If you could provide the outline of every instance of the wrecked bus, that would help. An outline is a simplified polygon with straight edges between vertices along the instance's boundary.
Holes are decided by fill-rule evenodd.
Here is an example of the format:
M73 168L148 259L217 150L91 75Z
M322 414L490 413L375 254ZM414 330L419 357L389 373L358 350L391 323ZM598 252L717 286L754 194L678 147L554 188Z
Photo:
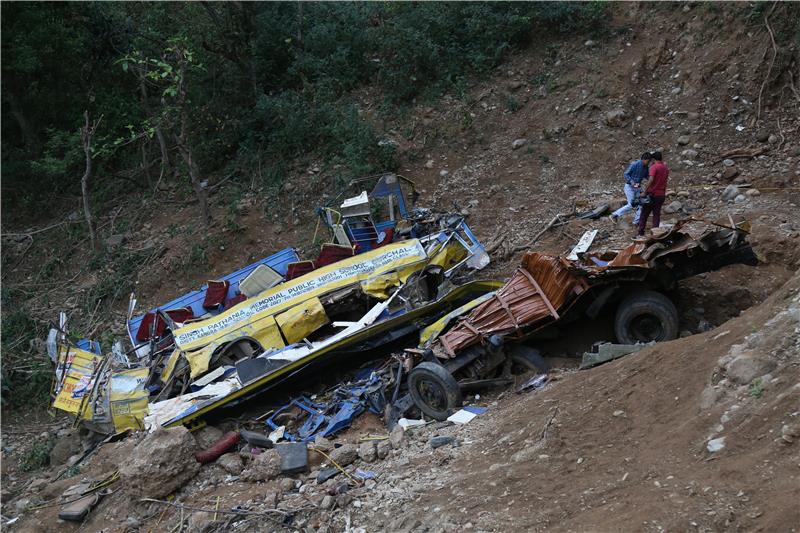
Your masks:
M454 282L458 272L483 268L490 262L484 249L462 217L416 209L408 212L399 179L386 175L378 177L373 193L345 199L330 226L334 242L323 244L316 259L301 261L294 249L283 250L139 316L134 316L136 302L133 296L129 308L128 332L133 348L125 352L118 342L110 354L104 355L81 349L69 339L63 326L54 333L59 345L54 354L57 368L53 394L55 407L66 410L97 431L108 433L125 429L186 424L212 410L261 392L329 352L366 341L385 332L411 332L435 316L496 286L480 282L459 287ZM400 208L376 227L370 205L374 197ZM369 238L357 230L369 226L377 230Z
M749 224L745 221L711 222L699 216L678 221L674 226L654 231L652 236L636 240L624 249L585 253L572 260L530 251L524 254L520 265L509 281L496 291L483 295L446 315L422 331L419 349L409 350L414 366L408 376L408 403L412 403L430 417L444 421L461 403L462 391L493 385L510 385L515 367L546 373L549 365L535 348L534 338L546 330L572 322L583 316L593 319L603 313L614 313L614 332L618 342L629 345L670 340L678 335L678 311L667 294L680 280L735 263L756 265L758 261L747 239Z

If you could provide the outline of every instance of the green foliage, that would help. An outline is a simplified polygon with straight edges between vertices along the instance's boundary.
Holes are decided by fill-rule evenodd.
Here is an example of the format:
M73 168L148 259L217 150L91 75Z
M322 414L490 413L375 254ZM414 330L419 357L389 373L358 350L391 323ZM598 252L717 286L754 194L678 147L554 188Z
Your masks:
M364 112L360 89L371 86L383 99L381 113L395 116L413 102L433 99L445 93L465 98L473 79L491 73L509 53L546 36L584 32L594 35L607 31L605 4L598 2L389 2L97 3L10 3L3 9L2 124L4 202L31 210L49 194L78 195L82 161L79 131L84 110L103 120L95 142L96 182L92 190L101 202L113 200L120 190L145 181L139 169L142 146L152 162L160 159L156 130L163 132L175 165L179 159L173 145L181 127L180 110L188 111L188 132L204 175L237 167L242 175L259 175L259 186L271 190L278 186L295 160L316 157L352 176L396 167L394 145L385 142L380 117ZM550 43L547 51L554 60L559 50ZM507 108L513 112L519 103L509 98ZM28 184L38 183L35 195Z
M113 249L105 249L95 254L89 263L90 268L98 271L98 281L81 295L81 307L85 316L88 317L96 309L106 309L112 306L114 302L125 298L134 288L137 275L147 256L145 251L135 252L123 248Z
M209 265L206 247L202 244L197 243L193 244L189 254L184 263L184 268L187 273L198 273L207 270Z
M756 379L752 381L749 387L749 393L751 397L758 399L762 397L764 392L764 387L761 379Z
M28 472L38 470L48 465L50 461L49 455L53 448L55 443L52 438L36 440L31 447L22 458L21 466L23 471Z
M80 144L80 136L77 128L73 131L63 131L48 127L46 131L46 141L41 158L31 161L31 170L35 173L39 174L46 178L62 178L69 174L78 176L85 157ZM61 180L52 179L57 183Z
M1 325L2 343L2 404L13 407L31 406L45 406L48 400L50 384L52 379L51 366L45 354L31 351L31 340L45 337L46 325L36 320L23 309L22 304L26 297L26 293L3 288L2 295L3 316Z
M522 108L522 104L515 97L511 95L506 95L505 101L506 109L512 113L517 111Z
M254 115L258 125L254 130L254 140L268 158L280 158L288 155L296 157L308 152L310 147L333 164L342 164L355 174L365 174L387 169L392 170L396 165L394 145L388 144L381 145L373 126L361 117L355 105L342 100L327 101L321 98L310 102L303 94L289 93L280 96L270 97L265 95L258 102Z
M610 31L610 27L607 22L607 6L605 2L597 0L588 2L542 2L538 4L536 22L539 27L546 30L563 34L572 33L587 33L594 37L605 37Z

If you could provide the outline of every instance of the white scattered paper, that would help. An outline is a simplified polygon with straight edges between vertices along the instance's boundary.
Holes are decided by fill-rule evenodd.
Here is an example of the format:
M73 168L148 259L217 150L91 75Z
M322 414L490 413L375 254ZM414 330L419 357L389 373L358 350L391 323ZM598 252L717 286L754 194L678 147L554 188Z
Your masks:
M594 230L586 231L582 236L579 241L575 246L566 258L573 261L578 259L578 254L586 252L591 246L593 241L598 233L598 230Z
M398 421L398 425L402 427L404 431L411 427L420 426L424 425L427 423L421 419L417 420L413 419L400 418Z
M461 409L449 417L448 416L447 420L456 424L466 424L470 422L477 414Z
M269 434L268 439L274 443L278 443L277 442L284 437L286 426L280 426L274 430Z

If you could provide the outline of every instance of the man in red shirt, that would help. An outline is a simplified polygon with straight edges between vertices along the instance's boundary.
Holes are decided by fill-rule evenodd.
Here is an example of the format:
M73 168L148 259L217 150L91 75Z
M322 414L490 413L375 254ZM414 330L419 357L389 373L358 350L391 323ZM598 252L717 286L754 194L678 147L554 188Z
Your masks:
M653 228L659 227L660 222L661 208L665 200L669 169L663 162L661 152L656 151L652 153L652 159L649 169L650 180L642 194L644 196L649 196L651 200L649 204L643 205L639 221L638 233L639 237L644 235L647 221L651 212L653 215Z

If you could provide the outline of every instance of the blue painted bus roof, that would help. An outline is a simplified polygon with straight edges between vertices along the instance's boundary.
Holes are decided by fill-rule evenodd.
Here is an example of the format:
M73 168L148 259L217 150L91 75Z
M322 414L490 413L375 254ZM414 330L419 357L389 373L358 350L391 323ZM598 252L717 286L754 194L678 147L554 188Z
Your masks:
M282 276L286 276L288 264L300 260L294 248L286 248L278 252L219 279L231 283L225 300L234 296L238 292L239 282L246 277L258 266L264 264L276 271ZM165 310L174 309L188 306L192 308L195 316L201 316L209 311L201 307L205 297L206 284L198 290L187 293L169 302L158 307L158 309ZM134 346L137 344L136 337L145 314L133 317L128 323L128 330L130 338Z

